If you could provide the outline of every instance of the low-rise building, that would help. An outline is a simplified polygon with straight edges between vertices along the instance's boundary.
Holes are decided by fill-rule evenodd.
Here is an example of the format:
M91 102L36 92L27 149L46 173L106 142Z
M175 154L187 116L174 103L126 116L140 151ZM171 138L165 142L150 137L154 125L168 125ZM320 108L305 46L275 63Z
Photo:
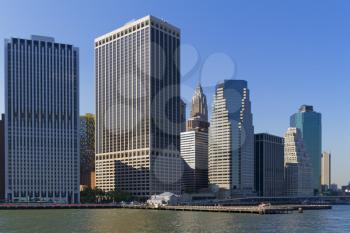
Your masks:
M152 195L147 201L147 203L148 205L156 207L164 205L177 205L181 197L170 192L164 192L164 193L157 195Z

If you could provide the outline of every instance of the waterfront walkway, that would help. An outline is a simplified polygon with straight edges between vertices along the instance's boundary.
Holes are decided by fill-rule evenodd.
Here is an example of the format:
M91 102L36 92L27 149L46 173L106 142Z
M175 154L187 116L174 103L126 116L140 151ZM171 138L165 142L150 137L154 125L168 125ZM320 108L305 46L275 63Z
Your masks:
M137 209L158 210L181 211L190 211L213 212L240 213L253 214L286 214L295 211L303 212L301 211L305 210L315 210L330 209L333 207L330 205L276 205L264 207L254 206L192 206L188 205L180 206L161 206L157 207L157 208L145 205L131 205L109 204L0 204L0 210L27 209L97 209L118 208Z

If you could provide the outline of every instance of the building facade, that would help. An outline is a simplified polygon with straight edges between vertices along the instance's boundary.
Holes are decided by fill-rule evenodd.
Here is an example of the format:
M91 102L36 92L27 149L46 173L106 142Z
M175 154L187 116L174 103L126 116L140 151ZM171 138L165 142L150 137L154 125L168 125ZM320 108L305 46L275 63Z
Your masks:
M4 200L5 198L5 115L3 114L1 114L0 123L0 202Z
M323 191L327 191L330 187L332 181L331 180L331 154L327 152L323 152L322 154L321 167L321 181L322 189Z
M322 142L322 129L321 114L314 111L313 106L303 105L299 108L299 112L291 116L290 121L290 127L294 127L300 129L303 142L304 142L305 149L311 161L313 173L312 174L312 181L315 195L320 192L321 186L321 164Z
M96 187L95 174L95 115L88 113L80 117L80 186L85 187L92 188L92 189Z
M224 82L217 85L213 103L213 107L211 123L209 131L209 180L210 186L214 189L218 189L223 191L225 196L244 195L251 195L254 191L254 131L249 92L246 81L242 80L225 80Z
M301 134L301 131L297 128L289 128L285 135L284 154L284 160L285 172L284 176L285 188L285 194L288 196L313 196L312 175L312 165L309 158L308 154L306 153Z
M181 132L181 156L184 161L183 190L186 192L197 192L204 188L208 188L208 129L209 125L208 120L207 101L200 84L196 89L192 99L192 103L190 117L187 123L187 132Z
M180 94L180 29L152 16L148 16L129 23L120 28L95 39L96 100L96 186L106 191L118 189L139 196L148 196L167 191L177 194L181 193L181 181L183 165L180 156L180 142L181 118L180 109L181 105Z
M180 98L181 103L180 101L180 114L181 128L181 132L185 132L186 130L186 103L181 99Z
M255 134L255 189L258 196L272 197L276 197L284 195L284 138L264 133L259 134Z
M184 192L189 193L197 192L204 188L208 188L208 132L206 132L195 130L184 132L181 133L181 156L184 161L184 172L182 180L182 188Z
M77 48L69 44L56 43L53 38L32 35L31 39L12 38L5 41L5 134L6 198L10 201L49 201L67 203L79 203L79 72L79 52Z

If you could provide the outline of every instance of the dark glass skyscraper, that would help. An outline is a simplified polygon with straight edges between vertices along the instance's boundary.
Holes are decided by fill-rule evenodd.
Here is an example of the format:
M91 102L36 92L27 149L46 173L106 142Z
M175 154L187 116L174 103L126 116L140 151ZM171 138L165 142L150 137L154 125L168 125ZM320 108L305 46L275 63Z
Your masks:
M284 138L264 133L255 135L255 188L258 196L274 197L283 195L284 185Z
M0 125L0 200L1 200L5 198L5 115L3 114L1 114Z
M311 161L312 167L312 180L313 188L315 193L319 193L321 189L321 165L322 143L322 127L321 114L314 111L313 106L303 105L299 108L299 112L291 116L290 121L290 127L294 127L300 129L302 138L305 148L307 154Z

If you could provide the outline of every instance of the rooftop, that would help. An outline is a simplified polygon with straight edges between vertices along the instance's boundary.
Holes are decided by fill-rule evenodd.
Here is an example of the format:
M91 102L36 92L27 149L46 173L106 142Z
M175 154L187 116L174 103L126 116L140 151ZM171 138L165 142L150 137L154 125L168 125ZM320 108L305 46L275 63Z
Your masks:
M170 24L166 21L164 19L160 19L156 17L151 15L147 15L147 16L140 18L141 19L132 20L128 22L122 26L110 32L96 38L95 37L95 42L97 42L104 39L114 35L114 34L119 33L125 30L133 27L136 26L141 23L151 21L151 23L159 24L168 28L172 30L178 34L179 32L180 34L180 29Z
M313 112L314 110L313 111L313 106L311 105L303 105L299 108L299 112Z

